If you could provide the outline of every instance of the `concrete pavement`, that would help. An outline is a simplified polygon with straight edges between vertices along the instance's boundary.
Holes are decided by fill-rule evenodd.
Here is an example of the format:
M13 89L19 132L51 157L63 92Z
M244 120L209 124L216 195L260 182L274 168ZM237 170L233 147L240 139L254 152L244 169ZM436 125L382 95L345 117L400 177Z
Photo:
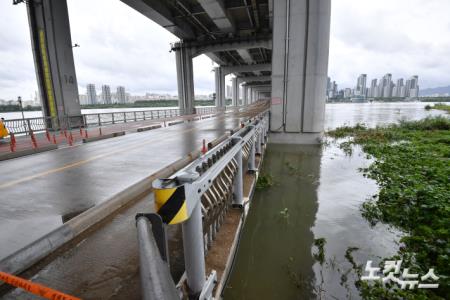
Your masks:
M78 214L106 200L125 189L142 178L154 173L172 162L201 147L202 140L211 141L239 125L241 118L234 113L216 118L183 124L147 132L138 133L78 146L56 150L8 161L0 162L0 192L2 205L0 209L0 241L0 260L44 235Z

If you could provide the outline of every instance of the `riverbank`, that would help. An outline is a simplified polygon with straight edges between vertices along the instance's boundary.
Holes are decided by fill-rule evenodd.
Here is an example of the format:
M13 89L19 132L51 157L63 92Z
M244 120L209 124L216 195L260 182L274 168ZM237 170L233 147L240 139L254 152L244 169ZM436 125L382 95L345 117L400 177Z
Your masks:
M425 106L425 109L428 110L433 109L447 111L445 112L450 113L450 105L445 104L441 103L437 103L432 106L428 105Z
M402 290L396 285L391 285L384 289L379 283L373 284L358 280L356 283L364 299L445 299L450 293L450 263L449 259L450 223L450 199L449 186L450 170L449 166L450 150L450 119L443 117L435 117L416 121L402 121L397 125L369 129L362 125L340 127L327 134L337 139L346 138L339 142L340 148L350 154L354 146L360 146L374 161L369 167L361 169L365 176L376 181L380 189L376 196L362 204L362 215L373 225L381 223L390 225L404 232L398 253L389 259L384 256L384 260L403 260L402 268L409 268L409 274L425 275L432 267L439 278L439 289L424 289ZM364 271L365 262L359 262L354 264L354 270L360 278Z

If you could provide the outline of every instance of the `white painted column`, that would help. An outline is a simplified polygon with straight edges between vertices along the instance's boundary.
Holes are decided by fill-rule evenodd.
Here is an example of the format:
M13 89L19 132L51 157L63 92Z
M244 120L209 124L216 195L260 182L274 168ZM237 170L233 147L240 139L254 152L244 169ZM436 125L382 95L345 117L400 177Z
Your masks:
M272 133L270 141L274 143L318 143L322 135L324 124L325 100L329 47L331 0L276 0L274 5L273 51L272 60L272 82L271 129Z
M248 87L245 83L243 86L243 106L247 106L248 104Z
M215 78L216 98L216 107L221 108L225 108L226 106L225 93L225 76L221 67L216 67L215 70Z
M236 77L232 78L232 106L238 106L239 104L239 88L238 79L239 78Z
M176 52L177 81L178 87L179 107L183 114L194 114L194 90L193 67L193 60L190 48L185 48L181 46Z

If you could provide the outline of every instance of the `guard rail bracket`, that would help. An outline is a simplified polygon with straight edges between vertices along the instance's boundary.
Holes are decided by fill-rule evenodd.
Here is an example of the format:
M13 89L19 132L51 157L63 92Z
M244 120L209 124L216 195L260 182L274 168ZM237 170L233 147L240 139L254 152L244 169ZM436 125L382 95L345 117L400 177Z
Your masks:
M166 229L163 223L161 216L157 214L153 213L139 213L135 216L136 224L139 218L143 217L149 220L152 225L152 231L160 253L163 260L169 264L168 246L168 242L167 238Z

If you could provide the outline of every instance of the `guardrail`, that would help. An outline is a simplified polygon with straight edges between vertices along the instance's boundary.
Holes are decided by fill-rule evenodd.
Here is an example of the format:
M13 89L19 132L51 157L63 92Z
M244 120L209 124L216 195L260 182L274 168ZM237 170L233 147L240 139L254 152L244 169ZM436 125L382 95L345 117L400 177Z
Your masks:
M161 221L159 225L152 222L153 226L160 227L159 232L164 231L164 225L182 224L183 247L186 275L187 291L177 290L169 273L160 271L169 267L166 262L164 269L160 263L155 263L151 256L156 254L155 245L150 249L140 251L142 294L147 300L164 299L172 299L172 295L188 294L189 298L213 299L213 291L217 281L217 276L214 269L206 279L205 260L205 253L212 246L212 242L224 221L227 212L231 207L240 208L244 207L243 185L244 159L248 164L248 171L255 171L255 153L261 153L262 145L266 143L268 127L267 112L264 112L258 119L250 123L193 162L167 179L160 179L153 182L156 214L149 214L145 216L159 217ZM153 244L154 239L152 235L144 233L143 227L149 227L148 222L142 219L143 214L137 214L138 237L140 244ZM167 252L162 250L167 241L164 236L158 243L161 255L168 256ZM166 288L170 288L170 292L166 295L159 296L155 291L160 291ZM154 279L155 274L159 274L159 278Z
M177 117L183 115L183 111L179 109L160 109L156 110L137 111L123 112L100 113L92 114L84 114L80 116L66 117L61 118L43 117L5 120L4 123L10 133L19 134L28 134L31 132L41 132L51 128L65 129L95 127L132 122L170 118ZM212 114L220 112L221 110L214 107L199 107L195 109L197 114Z

